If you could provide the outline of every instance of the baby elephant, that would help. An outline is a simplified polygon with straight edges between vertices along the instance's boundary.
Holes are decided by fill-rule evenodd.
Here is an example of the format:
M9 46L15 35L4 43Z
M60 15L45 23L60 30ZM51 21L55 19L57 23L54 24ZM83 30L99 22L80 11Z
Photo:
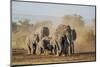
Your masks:
M53 48L53 47L50 43L50 41L48 37L46 36L42 38L39 42L37 46L37 52L39 55L43 53L44 54L46 54L46 52L50 52L51 55L53 51L52 52Z

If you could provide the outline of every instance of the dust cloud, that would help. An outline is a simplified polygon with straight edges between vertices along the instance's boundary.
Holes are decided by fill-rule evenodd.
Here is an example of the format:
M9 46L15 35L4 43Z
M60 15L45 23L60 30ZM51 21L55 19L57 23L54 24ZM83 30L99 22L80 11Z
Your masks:
M50 32L50 36L52 36L54 34L57 27L62 24L66 25L70 25L71 27L71 29L75 29L77 34L77 38L75 42L75 51L76 53L81 52L95 52L95 47L96 49L95 45L96 47L95 40L96 35L95 32L95 22L96 24L94 17L93 19L90 23L89 21L87 25L85 21L84 21L82 16L78 15L65 15L62 17L61 18L62 21L59 23L55 22L51 22L53 21L51 20L37 21L37 22L33 24L29 22L31 21L29 20L27 20L27 19L23 21L24 20L20 20L17 22L12 22L12 48L17 49L26 49L27 47L25 41L26 37L31 36L34 34L39 33L40 33L41 29L41 28L45 26L49 28Z

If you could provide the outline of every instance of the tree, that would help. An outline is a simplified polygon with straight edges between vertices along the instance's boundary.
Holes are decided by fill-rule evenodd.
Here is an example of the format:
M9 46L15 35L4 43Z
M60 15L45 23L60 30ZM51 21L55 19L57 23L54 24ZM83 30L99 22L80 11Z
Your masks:
M62 17L62 19L64 24L71 25L73 27L80 27L84 26L84 24L83 17L79 15L73 14L75 15L66 15Z

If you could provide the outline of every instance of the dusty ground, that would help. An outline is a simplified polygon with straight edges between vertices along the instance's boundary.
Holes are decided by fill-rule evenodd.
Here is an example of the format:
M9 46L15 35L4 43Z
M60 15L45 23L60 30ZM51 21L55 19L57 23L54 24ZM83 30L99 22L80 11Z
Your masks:
M96 59L95 60L96 56L95 58L95 52L83 53L73 54L75 55L69 56L57 56L51 55L47 56L41 55L42 56L32 55L27 55L26 52L28 52L23 49L18 49L20 50L16 49L18 50L15 49L13 50L12 51L12 65L21 65L34 64L32 65L37 64L42 64L55 63L66 63L64 62L68 63L66 62L72 62L85 61L95 61Z

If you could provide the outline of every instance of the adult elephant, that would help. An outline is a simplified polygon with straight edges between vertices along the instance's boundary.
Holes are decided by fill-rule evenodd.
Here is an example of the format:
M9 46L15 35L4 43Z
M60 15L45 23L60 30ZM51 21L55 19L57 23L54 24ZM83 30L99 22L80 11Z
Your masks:
M74 54L74 43L77 37L76 31L77 30L73 29L71 31L71 45L70 43L71 51L70 49L71 54Z
M67 32L66 33L67 41L69 45L68 46L68 55L70 55L74 54L74 42L76 39L77 38L76 31L75 29L70 29L72 28L68 25L67 27L66 25L66 30Z
M56 36L57 34L56 38L57 37L56 41L58 46L57 45L58 52L57 50L57 55L62 56L60 55L65 55L65 57L68 53L68 48L69 44L68 37L69 36L68 33L69 35L68 29L69 31L69 27L66 25L62 25L58 26L58 27L56 31Z
M36 54L36 49L38 41L39 43L39 38L38 34L34 34L32 35L31 35L26 38L26 42L28 49L28 54L32 54L30 55L35 54Z
M59 55L60 57L63 53L64 56L68 55L68 51L70 51L68 49L70 48L68 48L70 44L69 43L68 39L68 35L65 34L69 34L67 33L69 32L65 31L66 32L58 36L59 37L58 41L59 49Z

